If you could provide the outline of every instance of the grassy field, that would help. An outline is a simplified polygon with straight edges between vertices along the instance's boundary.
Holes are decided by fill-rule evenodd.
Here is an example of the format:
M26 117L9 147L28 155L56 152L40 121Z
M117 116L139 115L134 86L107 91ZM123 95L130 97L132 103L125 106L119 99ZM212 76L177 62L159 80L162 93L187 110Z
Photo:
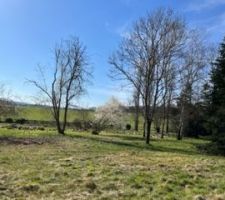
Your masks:
M122 134L103 133L98 136L94 136L89 133L85 132L80 133L68 132L66 137L57 136L55 132L49 131L48 132L26 131L0 129L0 199L30 199L34 200L39 199L112 199L175 199L179 200L184 199L225 199L225 158L205 155L203 155L197 151L196 144L207 143L203 140L187 139L181 141L177 141L172 138L166 138L162 140L155 138L150 145L145 145L141 136L126 133Z
M6 117L10 117L14 119L19 119L23 118L29 120L48 121L52 121L54 120L52 116L50 108L46 107L36 106L17 106L16 109L16 115L9 115ZM93 118L93 111L84 111L74 110L70 109L68 113L68 120L69 122L73 122L75 120L80 120L84 117L87 121L88 120ZM63 113L63 110L62 111Z
M33 105L29 106L17 106L16 109L16 113L11 114L7 115L2 119L3 121L7 118L11 118L15 120L20 119L32 120L39 121L54 121L50 108L46 107L36 106L31 106ZM68 122L81 121L93 121L94 119L94 111L92 110L80 110L70 109L68 113ZM126 113L123 120L124 122L124 127L126 123L127 123L131 124L133 128L133 125L134 121L133 117L134 117L132 113ZM140 124L144 122L141 115L140 118ZM61 119L63 119L63 111L64 113L63 109L62 112ZM139 127L142 128L142 126Z

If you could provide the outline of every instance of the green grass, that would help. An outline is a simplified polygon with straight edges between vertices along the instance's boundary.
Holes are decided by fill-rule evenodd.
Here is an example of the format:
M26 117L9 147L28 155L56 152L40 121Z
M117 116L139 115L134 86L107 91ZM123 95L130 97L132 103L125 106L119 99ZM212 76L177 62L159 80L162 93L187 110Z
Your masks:
M38 140L45 138L47 141L40 145L36 144L27 145L17 144L17 145L4 142L0 142L0 199L69 199L178 199L194 199L198 196L210 199L225 199L225 158L205 155L198 152L196 145L205 143L208 141L192 139L186 139L182 141L177 141L173 138L157 139L152 140L150 145L146 145L140 136L128 133L122 134L102 133L98 136L94 136L87 132L77 133L68 130L67 137L61 137L52 131L41 132L33 131L20 131L0 129L0 136L4 137L31 138Z
M52 115L51 110L49 107L45 107L39 106L32 105L28 106L16 106L15 110L16 112L12 114L5 115L4 117L0 118L3 122L6 118L12 118L13 120L22 119L40 121L46 121L46 122L50 121L54 121L54 119ZM94 119L94 111L92 110L87 110L85 111L73 109L69 109L67 118L68 122L81 121L93 121ZM132 125L132 129L134 126L134 114L132 113L126 113L124 114L123 123L124 127L127 123ZM143 118L140 114L139 121L139 125L140 123L139 129L142 130L143 128ZM61 120L63 120L63 115L64 111L62 108L61 115Z
M29 120L48 121L52 121L54 120L52 116L50 108L46 107L34 106L17 106L16 109L16 115L9 115L6 117L10 117L14 119L19 119L23 118ZM86 114L84 114L84 112L78 110L74 110L70 109L68 113L68 121L70 122L74 122L72 121L84 118L88 120L93 118L93 111L86 111ZM63 110L62 111L63 113Z
M49 121L53 120L50 109L48 108L41 107L27 106L21 106L16 108L16 118L23 118L31 120L36 120Z

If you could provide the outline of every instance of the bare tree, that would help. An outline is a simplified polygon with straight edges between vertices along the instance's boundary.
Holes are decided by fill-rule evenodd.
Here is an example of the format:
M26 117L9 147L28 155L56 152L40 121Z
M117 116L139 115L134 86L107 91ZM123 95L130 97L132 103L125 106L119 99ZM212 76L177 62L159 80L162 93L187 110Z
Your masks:
M146 126L146 143L150 143L150 138L151 126L156 106L162 101L163 91L163 87L162 80L166 70L165 70L168 64L171 60L179 51L183 43L183 40L185 36L185 24L183 20L170 9L159 9L136 22L129 36L123 40L119 48L110 58L109 62L112 66L112 73L116 78L119 77L131 83L136 89L137 89L141 83L140 92L144 108L144 114Z
M137 88L133 89L135 90L133 95L134 107L135 111L134 109L134 130L137 131L139 130L139 124L140 108L140 89L142 88L138 87L140 88L135 89Z
M167 65L165 69L165 73L164 74L162 84L163 82L163 87L162 106L162 115L161 134L161 138L163 138L165 133L168 134L169 130L169 123L170 107L173 99L173 95L175 90L176 78L176 66L170 61Z
M170 115L171 109L171 105L174 99L175 93L176 76L176 72L174 68L172 67L170 71L168 76L170 77L166 80L168 81L166 87L167 85L166 100L166 111L165 116L166 114L165 119L167 121L163 122L165 123L165 128L166 130L165 131L167 135L169 132Z
M181 140L183 136L183 131L186 121L187 116L188 118L187 110L189 105L195 102L194 96L200 91L199 88L200 85L203 85L204 72L208 64L207 53L207 48L204 44L204 42L197 31L191 30L187 39L185 47L183 50L183 54L180 59L179 80L180 94L178 100L179 98L179 103L180 113L177 137L178 140Z
M67 123L67 116L69 107L72 105L73 100L79 97L84 93L85 89L85 84L91 76L91 72L87 62L88 58L87 59L86 48L77 37L73 37L68 40L63 40L60 44L56 45L54 52L55 65L54 70L52 83L48 84L46 80L42 69L39 67L42 80L38 81L29 80L32 84L38 88L48 99L52 107L52 113L54 118L56 122L57 129L59 134L65 134L65 131Z

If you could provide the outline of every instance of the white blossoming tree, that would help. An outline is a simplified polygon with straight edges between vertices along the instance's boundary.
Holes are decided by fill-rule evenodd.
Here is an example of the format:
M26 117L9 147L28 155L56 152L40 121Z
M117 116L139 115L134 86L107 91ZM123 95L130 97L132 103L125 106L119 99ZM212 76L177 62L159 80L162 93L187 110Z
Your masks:
M95 112L95 117L93 130L93 134L97 134L106 128L111 126L114 127L119 127L122 125L123 119L124 109L121 103L114 97L112 97L106 104L97 108Z

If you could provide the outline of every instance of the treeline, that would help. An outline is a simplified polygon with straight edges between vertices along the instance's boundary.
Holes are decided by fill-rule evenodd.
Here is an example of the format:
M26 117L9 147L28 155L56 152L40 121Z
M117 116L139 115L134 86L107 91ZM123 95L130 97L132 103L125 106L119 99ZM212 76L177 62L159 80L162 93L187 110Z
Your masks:
M162 115L160 118L162 129L161 133L163 139L165 128L168 133L168 128L171 111L171 106L176 106L179 112L175 123L177 124L177 139L181 140L183 136L188 122L187 119L191 105L195 105L201 97L200 89L204 83L204 79L207 78L207 72L211 65L214 55L213 48L203 38L200 32L194 29L189 28L183 19L171 9L166 9L160 8L135 22L129 34L121 42L118 49L109 59L111 66L111 77L117 80L121 80L133 88L133 96L136 109L136 124L138 121L138 113L142 114L145 120L144 125L144 135L147 145L150 141L151 129L154 121L159 121L158 117L157 108L163 107ZM143 112L141 113L139 108L141 104L144 108Z
M222 43L219 52L219 56L216 48L205 40L200 31L188 27L184 20L171 9L163 9L161 8L136 21L130 31L120 44L118 50L113 53L109 60L111 67L111 77L116 80L120 80L133 88L133 100L135 107L135 117L136 129L138 129L139 114L143 115L144 119L144 136L148 145L150 138L153 122L156 127L157 132L161 132L162 139L170 130L169 126L173 125L177 134L177 139L181 140L183 136L187 136L212 135L214 143L219 150L224 152L225 141L224 137L225 131L224 127L225 89L225 50L224 43ZM139 108L143 105L143 109Z
M136 22L128 37L123 40L120 45L118 50L110 57L110 63L112 66L112 78L125 81L132 85L134 93L133 97L135 116L135 123L138 123L138 117L141 113L145 120L144 136L146 139L146 143L149 143L152 123L159 134L160 132L162 138L171 131L176 132L178 141L184 136L195 137L202 135L209 135L213 142L205 148L208 150L218 152L225 154L225 51L225 40L223 41L218 50L206 42L201 35L201 33L187 28L183 20L176 15L172 10L160 9Z

